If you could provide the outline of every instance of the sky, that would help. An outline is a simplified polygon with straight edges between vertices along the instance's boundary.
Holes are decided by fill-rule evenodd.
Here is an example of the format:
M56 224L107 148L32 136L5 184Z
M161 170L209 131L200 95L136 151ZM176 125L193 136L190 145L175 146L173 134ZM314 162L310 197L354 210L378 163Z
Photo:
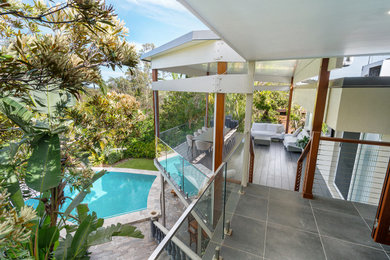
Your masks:
M106 4L113 6L119 19L123 20L129 30L128 41L135 44L138 50L143 43L154 43L157 47L193 30L204 30L208 29L205 25L178 2L175 0L106 0ZM113 71L107 68L102 68L102 74L104 79L111 77L118 77L123 75L123 72L117 70Z

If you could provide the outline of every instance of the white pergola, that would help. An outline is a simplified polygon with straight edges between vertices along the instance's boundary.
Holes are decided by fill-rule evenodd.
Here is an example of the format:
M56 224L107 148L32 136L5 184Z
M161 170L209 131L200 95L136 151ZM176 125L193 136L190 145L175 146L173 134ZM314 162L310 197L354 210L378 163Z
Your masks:
M239 93L246 94L246 120L244 133L246 137L244 157L244 161L249 161L249 146L253 96L253 90L291 90L292 85L317 75L321 64L321 59L284 60L266 61L247 61L211 31L194 31L161 46L145 54L140 58L151 62L152 69L176 73L187 74L187 78L172 80L153 81L152 86L153 91L174 91L208 93ZM343 67L343 57L340 58L331 58L329 63L328 70ZM226 63L227 69L223 74L218 73L218 63ZM242 184L246 185L248 178L247 174L242 174ZM247 173L248 169L243 168L243 173Z
M343 57L350 56L390 54L390 0L330 0L326 1L304 0L241 0L178 0L212 31L199 31L190 33L170 42L143 55L142 59L152 62L155 115L156 135L158 131L158 91L181 91L215 93L215 110L214 119L223 121L224 93L246 93L245 136L244 156L241 185L246 186L248 179L250 134L253 94L254 89L271 89L280 90L300 88L298 83L316 76L316 96L310 149L308 154L303 193L304 198L312 198L312 188L322 124L327 100L329 80L329 71L343 66ZM215 125L213 157L215 162L222 162L221 139L223 143L221 123ZM165 81L157 81L157 70L187 74L190 78ZM213 164L214 170L219 166ZM262 84L255 84L256 80Z

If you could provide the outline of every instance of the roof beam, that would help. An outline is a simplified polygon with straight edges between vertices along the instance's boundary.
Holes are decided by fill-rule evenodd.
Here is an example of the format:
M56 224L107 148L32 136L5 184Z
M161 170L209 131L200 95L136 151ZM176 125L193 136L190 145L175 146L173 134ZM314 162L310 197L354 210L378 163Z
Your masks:
M172 80L165 80L154 82L152 82L152 90L169 91L191 92L206 93L253 93L253 87L251 88L249 83L252 78L248 74L239 74L237 75L217 75L198 77L184 79Z

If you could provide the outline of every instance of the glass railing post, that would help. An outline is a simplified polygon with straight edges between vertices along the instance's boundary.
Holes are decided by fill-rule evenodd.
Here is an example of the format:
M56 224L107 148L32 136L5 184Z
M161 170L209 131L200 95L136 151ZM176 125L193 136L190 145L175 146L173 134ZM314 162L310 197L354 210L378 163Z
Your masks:
M185 180L184 177L185 179L184 175L185 171L184 173L184 158L182 158L182 186L184 194L185 194L185 190L184 181Z
M223 170L224 178L223 199L223 214L222 225L222 229L223 231L225 230L226 208L227 186L227 164L226 162ZM225 236L224 234L225 232L222 232L222 238L223 240Z

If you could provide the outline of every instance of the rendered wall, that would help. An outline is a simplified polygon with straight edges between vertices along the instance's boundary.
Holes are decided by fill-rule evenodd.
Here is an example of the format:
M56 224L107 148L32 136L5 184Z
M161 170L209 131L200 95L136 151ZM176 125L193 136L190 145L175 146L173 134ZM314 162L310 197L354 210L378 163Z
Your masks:
M296 87L298 88L294 88L293 97L293 103L297 104L303 107L308 112L313 112L314 110L315 101L316 97L316 89L312 88L302 88Z
M337 131L344 131L370 133L386 134L390 136L390 88L329 88L327 105L324 117L324 122L330 127ZM302 88L296 88L294 91L293 102L302 106L309 112L313 112L315 104L316 93L316 89Z
M341 131L361 132L366 133L390 134L390 88L346 88L342 90L338 115L336 130ZM329 116L334 117L330 112ZM335 109L332 113L336 113Z

